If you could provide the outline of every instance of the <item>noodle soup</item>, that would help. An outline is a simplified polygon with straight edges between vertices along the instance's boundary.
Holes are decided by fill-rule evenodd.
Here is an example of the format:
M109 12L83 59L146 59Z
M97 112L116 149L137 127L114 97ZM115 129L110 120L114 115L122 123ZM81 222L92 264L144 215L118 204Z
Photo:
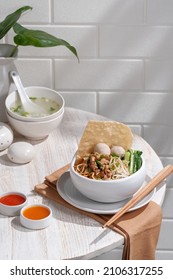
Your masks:
M73 186L81 193L85 196L92 200L104 203L111 203L119 201L124 200L134 195L144 183L146 174L145 162L142 157L142 164L139 170L129 176L123 178L115 179L101 179L95 178L96 173L93 171L94 176L90 178L83 173L75 170L76 154L71 162L70 169L70 176Z
M77 190L87 197L95 201L106 203L110 203L120 201L130 197L141 187L145 180L146 173L145 166L145 162L142 157L142 151L134 150L132 149L133 135L129 127L122 123L111 121L91 121L87 124L80 140L76 154L73 159L70 166L70 175L72 183Z
M125 151L124 155L121 157L115 154L116 153L104 154L100 154L96 152L89 155L85 157L82 157L74 166L75 171L79 173L81 175L86 177L90 179L103 180L115 180L125 178L133 174L138 171L141 167L142 163L142 157L141 159L142 152L137 150L131 150Z

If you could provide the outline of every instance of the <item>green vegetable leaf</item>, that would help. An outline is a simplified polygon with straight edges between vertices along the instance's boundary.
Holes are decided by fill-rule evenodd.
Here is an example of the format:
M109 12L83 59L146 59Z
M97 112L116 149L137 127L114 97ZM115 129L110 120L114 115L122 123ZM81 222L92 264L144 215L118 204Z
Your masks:
M113 157L118 157L116 158L120 157L116 154L114 153L111 153L112 158Z
M16 112L20 112L20 111L22 107L23 106L19 105L15 108L14 109L13 111Z
M130 174L133 174L134 164L134 154L132 151L130 159L130 167L129 168Z
M50 107L50 112L56 111L55 110L55 108L54 107Z
M142 164L142 160L141 155L142 155L142 151L134 150L130 150L126 152L130 154L129 155L127 154L125 154L126 159L128 155L129 158L130 158L129 167L130 174L132 174L139 170Z
M97 167L100 169L102 168L102 165L100 161L98 160L96 160Z
M26 46L43 47L66 46L64 47L68 48L77 58L79 62L79 60L78 55L76 49L72 46L66 41L58 38L54 36L43 31L27 29L20 25L21 24L16 23L13 28L15 33L17 34L14 38L14 42L18 45Z
M24 12L28 10L30 10L33 8L29 6L24 6L14 12L8 15L0 24L0 38L1 40L14 25L18 20L22 14Z
M129 150L125 152L124 160L125 158L125 160L130 161L130 158L131 154Z

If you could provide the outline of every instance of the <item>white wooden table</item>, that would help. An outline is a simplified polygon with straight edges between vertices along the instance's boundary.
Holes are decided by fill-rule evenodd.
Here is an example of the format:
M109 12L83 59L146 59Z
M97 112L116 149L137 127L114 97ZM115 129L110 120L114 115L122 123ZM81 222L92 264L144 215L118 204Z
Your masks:
M14 164L9 161L6 154L8 150L0 151L0 193L8 191L21 191L28 195L29 203L44 203L50 206L53 212L53 219L51 224L48 228L41 230L30 230L25 228L20 225L19 217L7 217L0 215L0 260L11 259L21 260L32 259L51 259L90 259L115 248L123 244L123 237L120 235L108 229L103 229L99 223L87 217L77 213L33 193L33 189L36 184L43 182L45 176L71 161L76 150L81 136L85 126L89 120L93 119L98 120L107 120L104 117L90 113L70 108L66 108L64 118L61 126L50 134L48 138L43 141L35 142L24 139L22 136L16 135L15 141L27 141L33 144L36 150L36 156L30 163L23 165ZM139 144L139 148L142 148L147 165L147 173L151 177L162 168L161 162L156 154L148 144L140 137L135 135L134 140ZM165 192L165 184L158 188L153 199L155 202L161 205L163 201Z

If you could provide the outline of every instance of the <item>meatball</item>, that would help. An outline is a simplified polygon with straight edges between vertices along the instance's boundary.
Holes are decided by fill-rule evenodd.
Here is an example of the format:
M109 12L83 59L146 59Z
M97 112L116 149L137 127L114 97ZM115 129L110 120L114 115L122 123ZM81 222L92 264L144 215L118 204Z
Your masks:
M120 158L124 157L125 153L125 151L123 147L119 146L113 146L111 149L111 153L113 153L120 157Z
M107 155L105 154L109 155L111 151L110 150L109 146L107 144L103 143L97 143L94 148L94 152L96 152L100 154L104 154Z

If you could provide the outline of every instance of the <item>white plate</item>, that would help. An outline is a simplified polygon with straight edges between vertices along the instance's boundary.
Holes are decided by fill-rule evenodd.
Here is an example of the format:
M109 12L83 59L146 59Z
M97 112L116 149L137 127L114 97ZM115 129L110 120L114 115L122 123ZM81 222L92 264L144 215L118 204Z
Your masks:
M131 198L121 201L113 203L105 203L97 202L86 197L77 190L72 183L70 176L70 172L68 171L63 174L58 181L56 185L57 190L59 194L65 201L74 206L77 208L93 213L102 214L113 214L119 211ZM130 211L135 210L145 205L149 202L150 202L155 192L155 189L133 207L128 211ZM144 185L148 182L147 178L143 185Z

